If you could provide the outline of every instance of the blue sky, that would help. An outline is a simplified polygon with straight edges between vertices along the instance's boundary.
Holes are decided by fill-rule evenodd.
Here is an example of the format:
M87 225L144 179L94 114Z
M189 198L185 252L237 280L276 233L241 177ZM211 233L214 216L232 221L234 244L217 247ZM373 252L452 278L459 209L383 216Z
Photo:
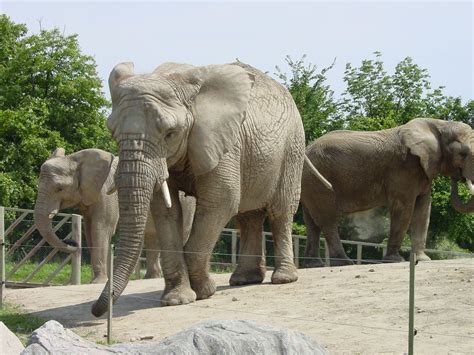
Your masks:
M307 54L307 60L321 67L329 65L336 58L336 67L328 74L328 82L338 94L345 88L342 78L346 62L359 65L362 59L373 58L372 52L380 50L389 73L406 55L412 57L416 63L430 72L433 86L445 85L445 94L462 97L464 101L473 98L473 5L471 1L457 2L452 1L436 2L427 1L411 2L404 1L378 2L347 1L277 2L266 1L256 2L209 2L193 1L189 2L129 1L78 2L8 1L3 0L0 5L0 11L10 16L15 22L27 24L31 32L38 32L40 19L43 28L59 27L67 34L78 33L82 52L95 56L100 77L106 82L110 71L116 63L133 60L137 72L147 72L163 62L174 61L200 65L229 62L237 58L264 71L275 72L275 64L284 67L284 57L289 54L295 60ZM109 94L106 84L104 90Z

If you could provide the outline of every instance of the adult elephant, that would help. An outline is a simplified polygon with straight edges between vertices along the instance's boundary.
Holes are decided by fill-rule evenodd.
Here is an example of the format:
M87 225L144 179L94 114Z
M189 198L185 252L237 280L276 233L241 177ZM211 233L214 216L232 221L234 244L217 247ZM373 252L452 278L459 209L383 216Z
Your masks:
M432 179L439 174L465 181L473 194L472 182L474 178L474 150L473 131L469 125L463 123L424 118L416 118L404 125L395 128L369 132L353 131L336 131L329 133L314 141L306 150L308 157L323 175L332 183L333 191L327 189L305 168L302 175L302 196L303 214L308 232L308 240L305 254L307 266L323 266L319 253L319 238L322 230L327 242L332 265L343 265L352 264L345 254L337 230L338 221L342 214L363 211L382 206L387 206L390 214L390 233L384 261L402 261L399 251L404 237L410 226L412 249L420 260L430 260L424 252L431 207L431 187ZM473 212L473 201L464 206L457 197L457 189L452 189L452 203L460 212Z
M297 281L297 271L293 262L291 234L292 219L299 201L301 176L304 153L304 132L300 116L289 92L282 86L251 66L240 63L199 67L170 63L162 64L152 74L134 75L132 62L116 65L110 75L109 82L113 106L107 125L119 144L120 156L117 179L121 220L119 224L120 236L114 268L114 301L119 297L126 285L140 251L147 211L150 205L163 248L162 267L166 285L161 300L163 305L184 304L213 295L216 289L214 281L209 276L208 263L219 234L231 217L235 216L241 228L241 241L240 254L248 255L239 258L239 263L230 280L231 285L261 283L265 274L265 264L261 243L263 222L267 214L271 224L276 251L275 268L271 279L273 283L287 283ZM197 198L197 207L190 237L183 250L182 239L178 237L181 215L177 193L178 189ZM105 288L98 300L93 306L92 313L98 317L107 310L107 293Z
M36 225L41 235L50 245L58 248L62 251L70 253L75 252L78 248L69 240L61 240L54 231L52 225L52 219L56 213L65 208L78 208L84 219L84 231L86 242L90 252L93 272L93 283L101 283L107 281L106 263L109 243L115 231L119 217L118 200L117 193L110 193L114 188L114 176L117 166L118 158L105 151L97 149L86 149L66 156L63 148L57 148L50 158L42 164L38 184L38 194L35 207L34 216ZM147 270L144 278L152 278L159 277L160 273L158 242L153 221L150 216L147 221L145 234ZM184 225L184 239L189 235L196 201L191 197L185 197L183 193L180 197L185 218Z

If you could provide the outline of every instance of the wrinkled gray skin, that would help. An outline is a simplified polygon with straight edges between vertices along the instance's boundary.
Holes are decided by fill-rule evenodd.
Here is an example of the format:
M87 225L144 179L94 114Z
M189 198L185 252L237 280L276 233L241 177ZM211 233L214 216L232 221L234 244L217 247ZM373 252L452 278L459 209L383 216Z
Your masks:
M34 214L36 225L40 233L50 245L56 247L65 252L76 252L76 247L67 244L57 237L52 226L52 217L62 209L75 207L79 209L84 221L84 231L87 245L90 249L91 261L93 272L93 283L104 283L107 279L106 261L110 240L115 231L119 217L118 200L117 193L107 194L115 186L113 181L118 159L110 153L97 149L87 149L65 156L64 149L58 148L48 160L42 165L38 183L38 194ZM152 249L146 253L147 269L145 278L152 278L159 277L161 272L158 260L159 256L159 248L153 221L150 216L147 221L145 236L146 249ZM195 199L183 195L179 197L182 201L185 227L184 237L189 236L195 205Z
M161 301L163 305L183 304L212 296L217 288L208 271L210 256L219 234L231 217L235 216L241 228L240 254L256 256L240 257L238 266L230 278L230 285L239 285L262 282L265 271L265 262L261 244L264 217L268 216L272 228L276 255L272 283L293 282L297 280L297 271L293 262L291 234L292 219L299 201L301 176L304 154L304 132L299 114L291 96L285 88L256 69L240 63L199 67L170 63L159 66L152 74L134 75L132 63L121 63L114 68L109 79L113 108L108 121L108 127L119 144L120 156L117 182L121 220L119 224L120 240L114 267L114 301L119 297L126 285L141 248L147 211L150 205L163 249L173 251L162 253L162 268L166 284ZM197 198L197 207L190 237L184 248L180 236L181 217L177 189ZM107 311L107 287L93 306L92 313L98 317ZM160 186L167 181L171 195L172 207L167 209Z
M305 256L312 259L306 259L306 267L323 266L319 253L319 241L321 230L325 236L327 242L332 265L343 265L352 264L345 254L338 234L337 225L342 214L363 211L382 206L388 207L390 218L390 231L385 261L402 261L399 251L404 236L410 228L412 247L419 260L430 260L424 252L431 207L431 187L432 179L439 174L452 177L454 181L461 180L467 183L474 180L474 145L472 129L467 124L431 119L417 118L404 125L392 129L370 132L348 131L337 131L326 134L307 147L306 154L320 172L331 182L334 191L330 191L312 176L305 164L302 177L302 196L303 214L308 233L308 240ZM452 189L452 203L457 210L464 213L473 212L473 197L467 205L462 204L457 195L457 189Z

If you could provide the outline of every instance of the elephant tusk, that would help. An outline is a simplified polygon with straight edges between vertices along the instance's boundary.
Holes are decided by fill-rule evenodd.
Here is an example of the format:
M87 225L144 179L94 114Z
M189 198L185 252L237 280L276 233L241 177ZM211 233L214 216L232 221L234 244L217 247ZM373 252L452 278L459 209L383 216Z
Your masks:
M164 201L165 199L165 204L167 208L171 208L172 206L170 195L170 194L166 180L162 183L161 188L163 195Z
M53 219L56 215L58 212L58 210L53 210L48 216L49 219Z
M472 196L473 194L474 196L474 186L471 180L467 179L466 180L466 184Z

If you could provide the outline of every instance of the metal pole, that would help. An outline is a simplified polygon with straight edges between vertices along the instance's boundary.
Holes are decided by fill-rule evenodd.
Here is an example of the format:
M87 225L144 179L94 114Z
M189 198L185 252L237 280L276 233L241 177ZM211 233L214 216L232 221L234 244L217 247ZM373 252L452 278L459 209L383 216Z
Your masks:
M82 247L81 243L82 235L82 216L73 213L72 218L72 232L73 234L72 239L77 243L78 247L77 251L72 255L71 267L72 271L71 282L74 285L81 285L81 255L82 251L81 247Z
M299 237L295 237L293 238L294 242L294 261L296 268L299 268Z
M362 246L361 244L357 244L357 265L361 265L362 255Z
M1 277L0 282L1 282L0 287L0 309L3 309L3 297L5 286L5 281L6 283L5 276L5 244L4 235L5 231L4 224L4 207L0 205L0 279Z
M231 235L232 235L231 246L231 258L232 266L235 267L236 267L237 263L237 255L236 257L237 251L237 232L236 230L232 230Z
M114 244L111 244L109 250L108 261L109 265L108 270L108 307L107 330L107 342L110 346L111 342L112 325L113 307L113 271L114 249Z
M409 342L408 355L414 355L414 338L415 334L414 323L414 310L415 294L414 290L415 286L415 274L416 254L411 251L410 256L410 269L409 292Z

